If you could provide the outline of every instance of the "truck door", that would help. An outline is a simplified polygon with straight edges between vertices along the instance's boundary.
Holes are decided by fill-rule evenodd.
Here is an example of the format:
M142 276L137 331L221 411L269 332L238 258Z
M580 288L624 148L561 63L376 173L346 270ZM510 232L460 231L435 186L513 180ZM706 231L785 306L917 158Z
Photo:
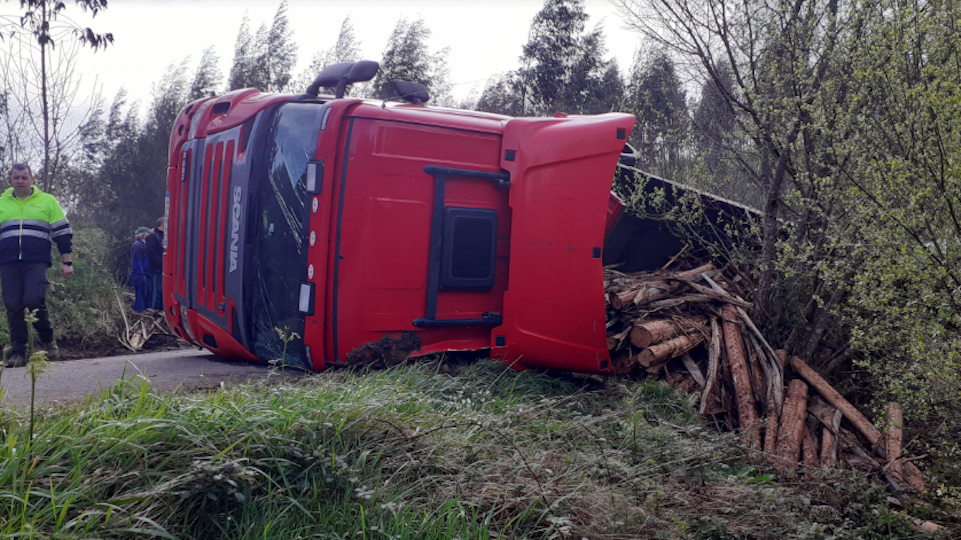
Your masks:
M335 247L329 272L331 296L328 306L328 357L342 363L356 346L410 330L417 331L422 341L422 351L489 348L491 329L499 320L507 278L511 216L507 203L506 176L499 164L500 135L421 124L354 117L346 128L346 157L333 197L340 209L331 229Z

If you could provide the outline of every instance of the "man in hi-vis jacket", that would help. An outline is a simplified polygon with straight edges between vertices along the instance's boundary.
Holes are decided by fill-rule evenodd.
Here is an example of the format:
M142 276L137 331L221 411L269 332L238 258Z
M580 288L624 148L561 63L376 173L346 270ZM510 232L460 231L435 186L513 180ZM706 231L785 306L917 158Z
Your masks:
M38 348L46 350L51 358L59 357L59 352L45 302L45 294L49 283L46 276L47 269L52 265L51 244L56 243L62 259L61 273L65 278L73 273L71 256L73 232L58 201L51 195L43 192L33 184L33 175L28 165L16 164L9 172L11 187L0 195L0 285L4 304L6 308L10 334L10 353L6 361L8 367L24 366L27 362L27 343L29 335L24 310L37 310L35 328L39 341Z

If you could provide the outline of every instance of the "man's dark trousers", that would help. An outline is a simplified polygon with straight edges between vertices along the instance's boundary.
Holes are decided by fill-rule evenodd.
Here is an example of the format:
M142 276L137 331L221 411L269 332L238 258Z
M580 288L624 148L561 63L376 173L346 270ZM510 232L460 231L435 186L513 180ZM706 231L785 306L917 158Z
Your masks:
M37 310L37 320L34 324L40 342L51 342L54 336L45 301L45 294L49 283L46 276L49 265L44 262L22 262L0 264L0 286L2 286L2 298L6 308L11 342L12 354L26 354L29 332L24 316L24 308Z

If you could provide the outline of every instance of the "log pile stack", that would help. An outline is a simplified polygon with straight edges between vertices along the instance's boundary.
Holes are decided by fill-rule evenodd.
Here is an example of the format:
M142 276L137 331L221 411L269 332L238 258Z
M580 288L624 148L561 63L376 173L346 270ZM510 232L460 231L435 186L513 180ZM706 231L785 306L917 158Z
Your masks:
M755 455L769 460L782 472L841 466L873 471L899 491L926 491L922 472L902 454L901 411L896 403L891 403L884 434L802 360L772 347L748 315L750 284L740 274L730 278L711 264L685 271L624 274L611 269L605 272L608 344L615 371L620 375L661 376L671 385L694 396L702 416L710 417L739 431L741 441Z

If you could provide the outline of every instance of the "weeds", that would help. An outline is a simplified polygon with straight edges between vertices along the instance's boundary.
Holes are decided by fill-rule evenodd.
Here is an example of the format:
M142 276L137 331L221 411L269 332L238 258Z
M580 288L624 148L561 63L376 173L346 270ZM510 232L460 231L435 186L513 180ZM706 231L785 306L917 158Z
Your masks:
M448 376L443 359L386 369L329 372L299 380L224 389L210 396L159 396L140 377L122 381L79 408L39 412L30 453L24 450L29 436L16 410L4 417L0 455L0 517L0 536L25 535L68 538L149 536L187 538L474 539L757 538L904 538L899 518L884 510L883 494L870 490L857 478L840 471L788 485L780 483L762 466L749 462L734 440L700 427L699 417L683 411L684 399L653 383L581 377L561 379L531 372L517 373L488 360L458 367L458 376Z

